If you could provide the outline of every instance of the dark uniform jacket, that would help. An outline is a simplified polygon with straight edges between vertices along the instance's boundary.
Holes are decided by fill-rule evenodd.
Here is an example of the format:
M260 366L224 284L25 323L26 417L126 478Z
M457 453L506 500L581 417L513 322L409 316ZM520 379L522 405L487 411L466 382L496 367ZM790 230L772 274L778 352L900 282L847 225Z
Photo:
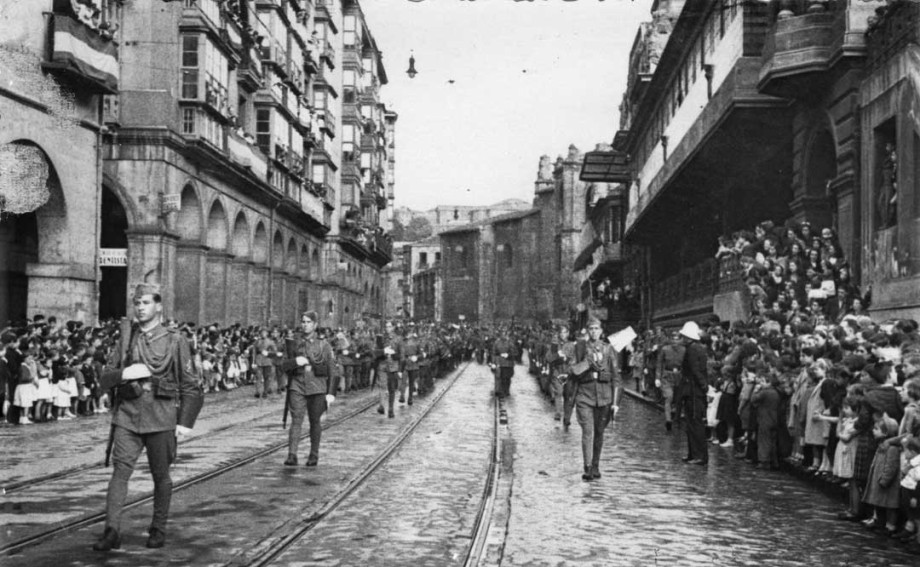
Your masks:
M492 346L492 362L499 367L513 367L517 352L515 343L505 338L500 338L495 340Z
M289 386L292 394L310 395L321 394L333 394L334 381L332 379L336 372L336 361L331 345L325 340L320 338L314 333L309 337L299 332L294 338L286 341L285 346L285 358L281 361L280 368L282 372L290 373L291 378ZM306 366L299 366L296 361L296 357L305 357L310 363Z
M578 386L575 398L576 402L598 407L613 405L615 389L622 387L621 378L617 364L617 354L611 345L603 339L595 341L588 340L585 344L585 350L582 359L588 362L589 369L578 376Z
M151 370L152 378L137 381L133 386L140 390L140 396L133 399L119 398L112 420L112 424L140 434L174 430L178 424L188 428L193 427L203 404L203 393L186 338L180 332L159 325L145 332L137 329L120 340L130 342L128 346L118 345L109 367L116 370L104 374L99 384L104 389L126 383L121 379L121 369L135 363L143 363Z
M419 370L419 360L421 359L422 349L418 339L414 337L410 337L403 342L402 347L403 356L405 360L404 367L407 371Z
M397 336L383 335L379 337L378 368L378 373L387 372L401 372L404 366L403 347L402 342ZM387 348L393 350L395 354L386 354Z
M682 395L691 395L699 397L705 397L708 389L708 356L705 347L697 341L693 341L687 346L683 364L681 381L678 388Z
M254 344L254 365L261 367L274 365L277 351L277 345L271 338L260 339Z

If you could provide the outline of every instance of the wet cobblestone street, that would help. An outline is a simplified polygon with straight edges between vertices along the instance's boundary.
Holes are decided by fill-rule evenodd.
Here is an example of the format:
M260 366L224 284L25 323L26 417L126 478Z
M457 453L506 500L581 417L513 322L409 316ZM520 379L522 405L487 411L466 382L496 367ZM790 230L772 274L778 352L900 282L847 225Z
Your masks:
M731 457L728 449L711 447L709 468L681 463L686 451L683 430L666 435L660 411L624 395L617 421L608 428L601 466L602 478L589 484L581 480L580 428L574 421L568 433L554 420L550 403L540 395L535 379L518 366L509 401L510 425L516 446L511 516L502 565L564 565L633 566L668 565L783 566L917 566L918 558L904 552L899 545L855 525L834 519L842 504L816 490L812 485L781 472L762 471Z

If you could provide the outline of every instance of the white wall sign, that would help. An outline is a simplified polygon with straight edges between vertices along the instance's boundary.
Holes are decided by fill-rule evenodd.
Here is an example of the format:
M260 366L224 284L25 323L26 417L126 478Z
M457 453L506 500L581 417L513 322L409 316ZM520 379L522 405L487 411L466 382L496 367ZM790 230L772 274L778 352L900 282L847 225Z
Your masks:
M99 267L127 267L127 248L99 248Z

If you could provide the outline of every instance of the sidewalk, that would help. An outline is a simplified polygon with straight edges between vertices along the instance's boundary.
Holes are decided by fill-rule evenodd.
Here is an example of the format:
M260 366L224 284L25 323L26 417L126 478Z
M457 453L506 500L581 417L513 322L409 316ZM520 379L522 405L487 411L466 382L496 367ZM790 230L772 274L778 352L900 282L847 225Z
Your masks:
M780 461L780 470L801 480L808 482L825 493L831 496L840 498L845 503L848 497L848 490L841 485L832 481L827 478L817 477L807 471L804 467L784 461ZM624 387L624 393L629 396L648 405L656 408L663 412L664 408L663 404L652 398L644 395L632 388L630 388L631 384ZM716 446L718 450L728 451L732 451L735 449L723 448ZM679 423L675 423L675 431L680 430Z

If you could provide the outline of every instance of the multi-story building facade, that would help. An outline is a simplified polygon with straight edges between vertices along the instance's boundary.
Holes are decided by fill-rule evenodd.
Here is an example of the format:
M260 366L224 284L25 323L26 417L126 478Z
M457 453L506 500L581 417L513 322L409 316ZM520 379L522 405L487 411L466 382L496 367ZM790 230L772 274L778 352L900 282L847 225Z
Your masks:
M96 12L59 0L4 3L0 32L0 147L0 321L19 320L38 313L60 315L83 321L94 321L98 310L99 252L96 245L100 236L99 209L105 207L106 199L100 190L102 185L101 150L106 133L103 117L103 97L116 93L119 86L119 40L123 37L118 28L123 3L113 0L95 1Z
M712 312L729 321L747 316L740 271L714 261L717 237L770 220L779 225L807 220L814 225L835 227L845 255L850 259L863 285L873 284L874 311L893 315L910 311L907 289L913 285L910 264L911 216L898 205L896 214L882 215L874 203L881 186L883 163L913 164L910 113L913 91L909 78L918 68L910 58L911 42L891 43L888 39L895 12L903 17L897 30L916 34L910 3L854 0L749 2L688 0L677 2L658 1L653 5L653 21L648 28L667 36L664 47L637 41L631 57L631 72L621 113L621 130L614 139L614 148L630 157L625 242L639 252L628 257L623 270L641 290L645 324L672 324ZM915 191L910 167L897 167L896 187ZM905 261L889 261L904 253Z
M579 298L578 280L574 268L581 231L587 219L585 203L588 185L579 180L582 156L576 147L570 146L567 155L552 162L548 156L541 157L536 181L533 206L527 210L508 213L440 232L442 259L440 276L443 286L441 316L444 321L455 322L462 319L487 323L516 321L531 322L554 320L576 321Z
M149 280L165 285L164 303L168 317L203 323L296 323L300 311L311 308L322 314L324 324L339 325L382 313L382 267L391 259L388 238L376 222L389 200L383 199L367 229L370 237L343 248L342 228L349 201L342 196L343 98L346 14L360 9L356 1L310 0L183 0L179 2L99 2L108 14L105 27L89 16L98 37L118 33L117 60L105 86L99 78L75 75L66 55L41 54L45 71L60 79L83 121L76 130L92 132L93 137L60 138L61 151L82 153L69 174L87 194L69 196L60 187L51 203L69 221L45 227L27 215L3 221L4 232L18 235L12 244L0 244L0 251L24 260L25 269L16 268L7 304L28 304L28 311L50 311L87 321L124 315L132 285ZM27 38L37 51L51 34L57 42L59 16L78 3L57 0L54 5L19 8L15 16L42 22L41 10L55 13L41 25L24 27L44 30ZM40 115L48 110L31 104L38 112L27 136L4 124L0 132L31 147L55 136L53 127L42 124ZM58 257L68 248L69 268L28 267L37 255L35 242L53 238ZM85 209L75 218L60 209L65 205ZM35 225L39 238L19 238ZM384 75L376 47L377 76ZM0 98L19 103L22 94ZM25 286L29 301L18 301ZM45 79L36 65L31 75ZM18 108L9 114L29 118Z
M441 299L442 291L440 275L441 257L440 239L436 234L421 240L403 245L405 259L403 277L405 281L409 284L406 288L406 301L409 305L408 316L417 320L440 320L441 314Z

